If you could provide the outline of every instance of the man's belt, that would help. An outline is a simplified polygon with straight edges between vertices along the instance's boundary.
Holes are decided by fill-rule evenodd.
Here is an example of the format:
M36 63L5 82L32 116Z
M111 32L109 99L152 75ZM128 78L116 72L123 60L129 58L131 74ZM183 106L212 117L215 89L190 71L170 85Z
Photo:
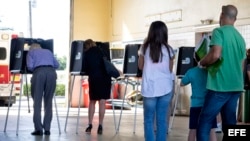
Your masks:
M34 71L35 70L39 68L48 67L54 68L53 67L52 65L51 65L42 65L35 67Z

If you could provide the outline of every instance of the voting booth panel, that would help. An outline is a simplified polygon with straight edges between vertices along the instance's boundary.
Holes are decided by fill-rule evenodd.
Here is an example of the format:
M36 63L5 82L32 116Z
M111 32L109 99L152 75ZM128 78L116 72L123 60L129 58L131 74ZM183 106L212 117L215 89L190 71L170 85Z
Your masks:
M193 57L194 51L195 48L193 47L180 47L178 53L177 66L177 70L176 74L177 76L181 76L185 75L185 74L187 71L189 69L197 65L197 64L194 59Z
M125 46L125 50L123 68L123 74L127 76L131 76L140 77L142 76L142 72L143 71L139 70L138 65L138 51L141 45L142 44L129 44Z
M84 41L73 41L71 44L71 48L70 63L70 72L73 73L78 74L83 73L84 69L83 63L84 55Z

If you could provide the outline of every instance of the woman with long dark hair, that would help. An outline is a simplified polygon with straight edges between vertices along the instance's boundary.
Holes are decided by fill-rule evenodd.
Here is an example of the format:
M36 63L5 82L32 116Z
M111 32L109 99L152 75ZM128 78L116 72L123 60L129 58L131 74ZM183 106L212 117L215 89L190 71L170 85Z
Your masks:
M169 107L171 101L173 84L172 75L173 64L174 54L173 50L168 44L168 30L166 25L161 21L156 21L151 23L148 34L143 44L139 50L139 59L138 61L139 69L143 70L142 81L142 88L141 90L143 98L144 120L144 135L146 141L154 141L154 140L158 141L167 140L167 128L168 126L166 121ZM154 131L154 116L156 119L156 138Z

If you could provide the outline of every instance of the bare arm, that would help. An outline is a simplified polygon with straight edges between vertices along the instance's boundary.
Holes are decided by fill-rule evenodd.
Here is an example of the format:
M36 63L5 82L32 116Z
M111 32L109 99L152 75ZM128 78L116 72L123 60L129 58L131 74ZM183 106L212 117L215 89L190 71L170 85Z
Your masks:
M139 57L138 62L138 66L140 70L143 70L144 62L144 56L140 54Z
M222 48L220 46L216 46L216 45L212 47L211 48L208 54L200 61L200 65L203 66L208 66L212 64L218 60L221 56L221 54Z
M174 62L175 56L174 56L170 59L169 66L170 71L172 74L173 70Z

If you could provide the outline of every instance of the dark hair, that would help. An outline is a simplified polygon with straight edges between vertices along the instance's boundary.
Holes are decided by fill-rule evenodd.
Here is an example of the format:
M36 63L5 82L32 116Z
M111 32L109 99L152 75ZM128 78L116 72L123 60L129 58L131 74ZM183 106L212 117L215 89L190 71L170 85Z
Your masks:
M169 48L170 48L168 44L168 31L167 27L164 22L160 21L155 21L151 23L149 30L148 35L144 42L143 47L143 53L145 54L147 48L150 47L150 56L153 62L156 63L160 61L162 61L162 53L161 49L162 43L167 48L169 55L170 58L170 53Z
M223 15L229 18L230 19L236 20L236 19L238 12L236 7L232 5L225 5L227 6L222 6L222 11Z
M84 49L85 51L92 47L96 46L96 44L92 39L88 39L84 41Z
M247 54L247 58L250 59L250 48L248 48L246 52Z

